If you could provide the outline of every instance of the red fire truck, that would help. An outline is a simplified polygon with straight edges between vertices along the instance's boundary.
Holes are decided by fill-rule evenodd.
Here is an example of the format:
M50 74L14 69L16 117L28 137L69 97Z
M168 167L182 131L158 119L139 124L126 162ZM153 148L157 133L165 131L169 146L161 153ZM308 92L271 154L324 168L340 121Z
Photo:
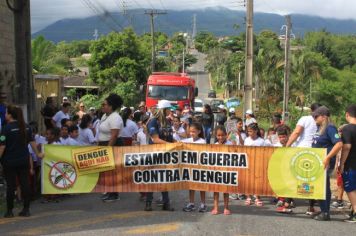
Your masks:
M156 105L159 100L167 100L171 102L172 106L178 106L183 109L184 105L188 104L192 109L194 105L194 99L198 94L198 88L195 87L195 80L191 78L188 74L184 73L155 72L149 76L147 83L146 96L146 107L150 108Z

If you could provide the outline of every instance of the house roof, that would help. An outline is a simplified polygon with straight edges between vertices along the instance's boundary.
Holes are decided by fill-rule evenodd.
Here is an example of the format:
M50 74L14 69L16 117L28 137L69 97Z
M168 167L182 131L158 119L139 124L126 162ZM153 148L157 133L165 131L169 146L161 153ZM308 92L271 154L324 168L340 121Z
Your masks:
M69 77L64 77L63 82L64 89L65 88L87 88L98 89L99 87L99 86L92 82L87 80L89 78L85 76L71 76Z

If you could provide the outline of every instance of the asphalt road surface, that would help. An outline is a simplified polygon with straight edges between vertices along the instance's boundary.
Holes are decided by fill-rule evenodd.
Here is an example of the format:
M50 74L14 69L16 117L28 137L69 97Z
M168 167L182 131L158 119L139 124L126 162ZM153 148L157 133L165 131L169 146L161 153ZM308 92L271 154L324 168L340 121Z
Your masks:
M83 194L64 197L59 203L42 203L38 200L32 204L31 209L32 216L28 218L16 217L8 219L0 218L0 235L125 235L275 235L334 235L353 235L356 230L356 224L342 222L349 209L332 209L332 221L326 222L317 222L304 214L307 204L305 200L297 201L297 206L292 214L283 214L275 212L275 206L270 203L270 198L264 198L265 206L261 207L253 206L244 206L244 201L238 200L230 200L232 215L226 216L222 214L214 216L209 213L192 212L188 213L181 211L188 197L188 191L170 192L172 206L177 210L173 212L161 211L159 206L153 205L154 211L150 212L143 211L145 203L139 200L139 193L121 193L121 200L109 203L104 203L99 198L101 194ZM207 202L210 211L212 207L212 195L208 193ZM196 193L196 204L199 204L199 194ZM21 209L15 209L14 214L18 213ZM160 194L156 193L154 197L158 198Z

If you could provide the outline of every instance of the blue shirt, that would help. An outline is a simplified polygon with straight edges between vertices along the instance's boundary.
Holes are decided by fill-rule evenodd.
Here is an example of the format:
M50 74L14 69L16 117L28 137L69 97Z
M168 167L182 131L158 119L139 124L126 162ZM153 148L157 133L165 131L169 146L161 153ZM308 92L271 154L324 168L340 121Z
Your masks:
M158 134L160 139L161 139L168 142L173 142L173 130L171 126L167 120L167 126L165 127L161 127L161 126L156 118L154 118L150 120L147 125L147 129L150 136ZM149 138L149 144L153 144L153 142L151 138Z
M319 126L316 134L314 134L312 146L314 148L326 148L328 153L330 152L336 143L341 142L341 139L338 133L338 132L337 128L333 125L329 124L326 128L323 134L320 134L320 128ZM334 168L336 160L335 156L331 158L329 167L330 169Z

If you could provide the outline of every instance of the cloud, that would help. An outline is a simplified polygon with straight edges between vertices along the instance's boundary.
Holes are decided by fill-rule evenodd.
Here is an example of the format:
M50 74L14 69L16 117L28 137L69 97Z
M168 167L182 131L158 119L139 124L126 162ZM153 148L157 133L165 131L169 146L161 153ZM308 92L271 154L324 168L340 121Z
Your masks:
M66 18L80 18L96 14L98 12L103 12L102 8L112 11L123 11L124 8L128 9L139 8L172 9L199 9L207 7L222 6L236 10L245 10L243 4L243 0L157 0L148 0L144 1L140 0L59 0L55 1L43 0L31 0L31 9L32 31L35 32L48 25L58 20ZM305 1L287 0L254 0L254 11L282 14L286 14L295 13L313 15L330 18L347 19L356 19L356 4L349 0L309 0Z

